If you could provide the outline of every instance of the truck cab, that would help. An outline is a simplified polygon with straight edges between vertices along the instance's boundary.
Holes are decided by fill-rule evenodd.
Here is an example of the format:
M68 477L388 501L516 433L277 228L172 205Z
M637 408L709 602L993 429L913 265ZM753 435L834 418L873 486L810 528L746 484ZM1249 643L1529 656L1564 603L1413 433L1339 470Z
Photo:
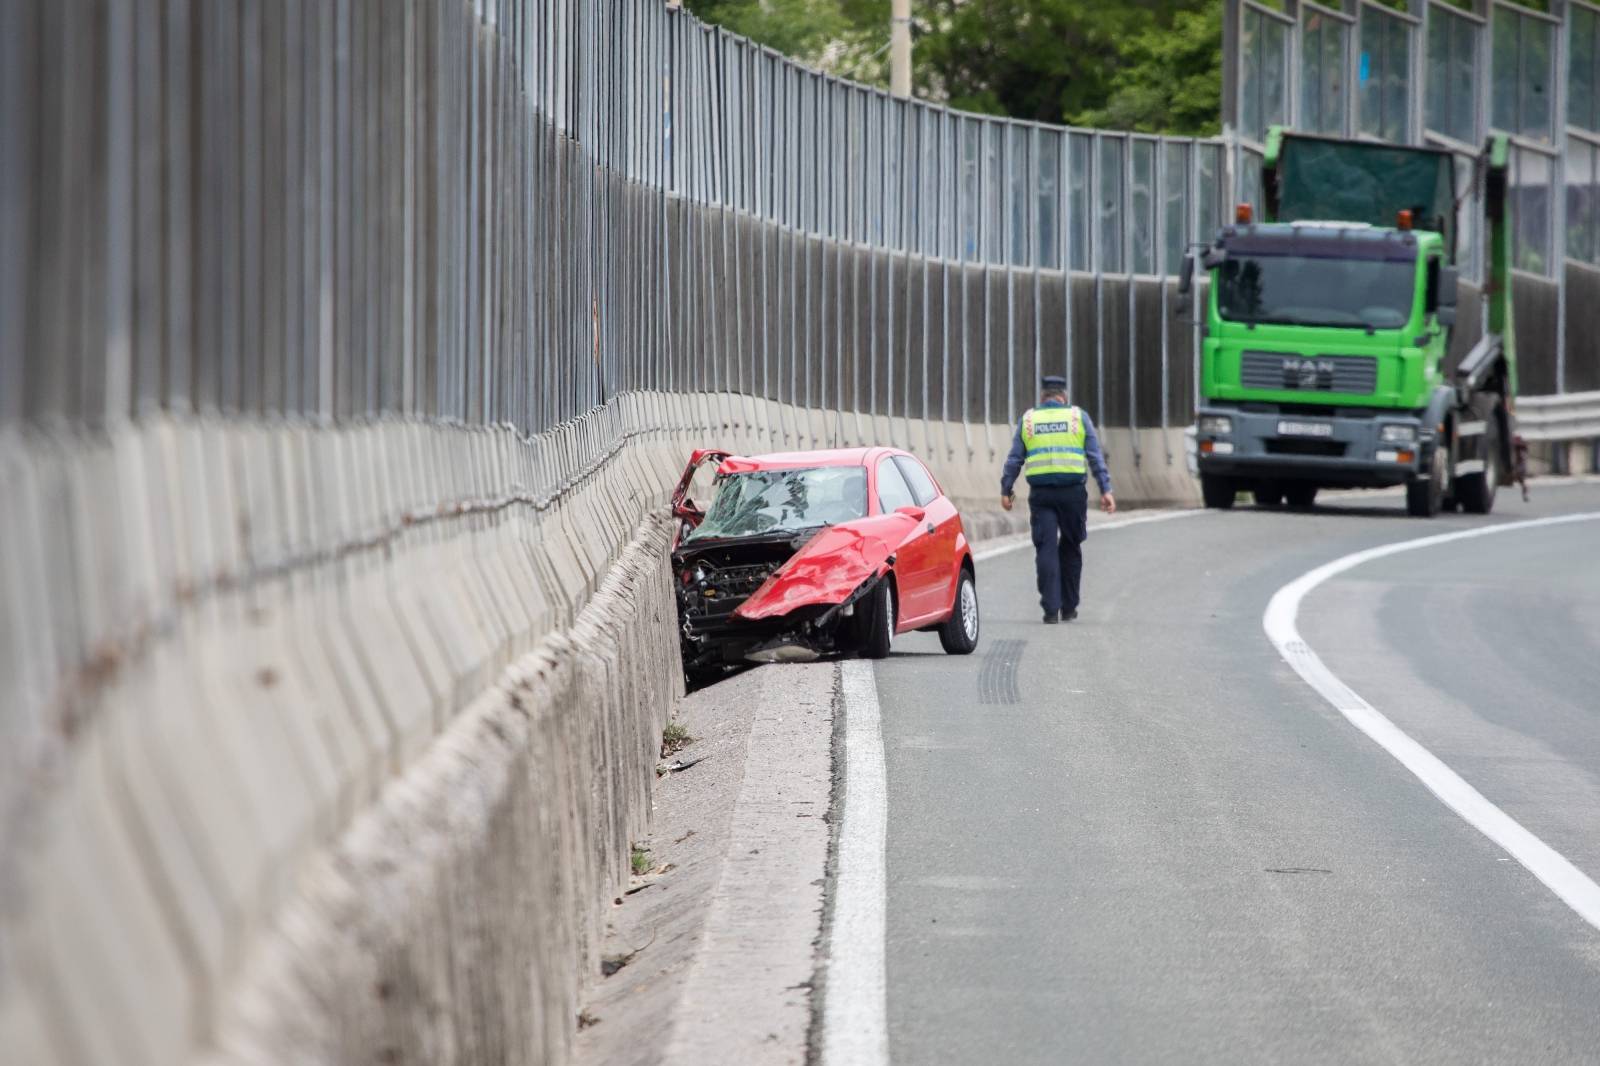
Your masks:
M1270 221L1257 222L1246 205L1203 251L1185 262L1179 288L1187 299L1197 262L1211 278L1204 304L1200 391L1196 428L1197 461L1207 507L1228 507L1242 490L1264 505L1310 506L1319 488L1406 486L1411 512L1428 516L1449 505L1487 511L1503 464L1497 461L1509 432L1509 353L1503 344L1478 360L1495 359L1502 372L1467 385L1446 373L1446 354L1458 311L1458 278L1454 263L1454 167L1447 153L1274 133L1269 140L1264 197Z

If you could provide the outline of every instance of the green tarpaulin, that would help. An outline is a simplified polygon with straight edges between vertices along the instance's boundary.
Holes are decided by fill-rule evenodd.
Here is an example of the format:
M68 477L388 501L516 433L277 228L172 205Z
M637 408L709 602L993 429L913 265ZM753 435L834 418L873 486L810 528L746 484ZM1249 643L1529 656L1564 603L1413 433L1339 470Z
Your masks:
M1446 153L1423 149L1283 136L1276 174L1267 173L1267 181L1276 183L1267 200L1276 206L1275 221L1343 221L1393 227L1401 209L1412 210L1415 228L1441 232L1454 257L1455 196L1453 159Z

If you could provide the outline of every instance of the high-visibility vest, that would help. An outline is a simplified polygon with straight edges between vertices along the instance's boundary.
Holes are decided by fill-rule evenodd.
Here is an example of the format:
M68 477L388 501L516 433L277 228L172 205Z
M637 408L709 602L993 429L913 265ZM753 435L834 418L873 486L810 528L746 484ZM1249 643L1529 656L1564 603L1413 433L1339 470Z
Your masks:
M1024 474L1028 477L1051 474L1087 474L1087 464L1085 451L1086 431L1082 412L1075 406L1032 408L1022 418L1022 438L1026 451Z

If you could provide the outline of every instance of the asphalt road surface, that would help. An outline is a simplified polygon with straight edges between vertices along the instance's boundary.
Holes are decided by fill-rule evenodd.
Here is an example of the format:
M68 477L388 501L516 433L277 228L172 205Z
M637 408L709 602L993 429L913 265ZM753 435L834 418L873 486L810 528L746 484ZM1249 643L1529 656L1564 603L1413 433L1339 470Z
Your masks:
M1041 626L1029 550L979 564L984 633L975 657L945 657L931 635L904 636L876 671L887 779L887 1042L894 1063L1600 1063L1600 932L1525 867L1456 812L1291 669L1263 631L1263 613L1276 591L1309 570L1358 550L1452 530L1600 508L1600 485L1540 486L1528 505L1503 490L1494 516L1408 520L1398 496L1345 499L1304 514L1244 507L1092 534L1079 622ZM1310 591L1299 608L1298 630L1333 673L1495 805L1591 878L1600 878L1600 522L1572 522L1447 543L1358 565Z

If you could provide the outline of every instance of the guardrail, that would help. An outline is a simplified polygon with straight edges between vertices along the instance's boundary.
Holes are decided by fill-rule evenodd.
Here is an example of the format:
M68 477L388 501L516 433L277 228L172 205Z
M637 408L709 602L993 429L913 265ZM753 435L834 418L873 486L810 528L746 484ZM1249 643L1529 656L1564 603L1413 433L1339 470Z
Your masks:
M1528 397L1519 397L1516 404L1517 427L1524 439L1531 441L1571 441L1600 438L1600 391Z

